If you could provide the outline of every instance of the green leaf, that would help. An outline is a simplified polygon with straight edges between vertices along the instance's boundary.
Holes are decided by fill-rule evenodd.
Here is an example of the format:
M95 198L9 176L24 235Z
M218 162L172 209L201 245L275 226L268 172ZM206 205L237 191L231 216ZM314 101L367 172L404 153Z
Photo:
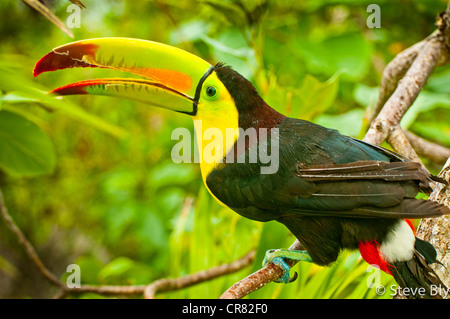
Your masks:
M314 122L320 125L338 130L342 134L350 136L357 137L361 130L365 113L364 109L354 109L342 114L336 115L332 115L324 114L320 115L315 118Z
M450 69L446 68L441 72L436 72L431 75L426 84L425 89L440 93L446 93L450 94L450 87L448 84L450 80Z
M297 116L307 120L313 118L317 115L321 114L331 107L336 97L338 91L339 83L338 79L340 75L336 74L328 80L324 82L321 82L316 78L311 75L306 75L298 92L296 92L296 96L299 100L299 105L302 105L299 109L300 113L298 115L294 110L294 116Z
M402 119L401 122L402 127L406 129L410 127L416 120L419 116L420 113L427 113L440 107L450 109L450 95L443 93L436 93L432 92L422 91L413 104Z
M329 76L338 72L343 72L342 79L353 81L361 80L369 70L371 61L372 51L372 45L366 40L362 34L354 33L347 33L342 35L332 36L320 41L299 40L292 43L294 53L299 54L301 59L307 64L308 71L315 74L320 73Z
M195 169L193 165L188 165L184 164L182 165L173 163L172 161L164 161L166 162L159 163L149 172L148 177L149 183L151 183L153 189L161 188L166 186L177 185L187 185L193 181L196 177L196 173Z
M52 143L50 139L38 126L22 117L6 111L0 111L0 167L8 173L14 176L29 176L50 173L54 170L55 164L55 151Z
M282 113L289 116L310 120L326 111L332 105L336 98L339 86L339 75L337 74L326 81L321 82L312 75L306 75L299 89L279 86L276 80L271 80L268 90L265 95L265 99L267 103Z
M125 273L131 269L133 268L135 262L132 260L128 258L124 257L120 257L113 260L104 267L99 273L99 277L103 280L109 277L119 276Z
M91 254L81 256L76 259L75 264L79 266L81 271L81 275L80 279L82 284L98 284L98 273L105 267L104 263L100 261L97 257ZM65 272L61 277L62 282L66 282L68 278L71 274L70 272Z
M208 33L211 28L211 24L204 21L194 19L196 20L189 21L182 24L176 29L170 32L170 43L177 45L183 42L194 42L198 40L201 40L204 35Z
M445 145L450 146L450 126L447 122L439 123L441 122L430 123L426 123L416 122L412 127L412 131L424 138Z
M235 29L231 29L214 38L204 35L200 38L210 47L215 60L223 62L231 66L235 69L238 70L241 75L249 79L253 76L254 71L257 67L255 63L255 51L249 47L247 42L242 33Z
M377 100L378 96L378 88L376 87L370 87L363 84L357 84L353 92L353 97L357 103L364 107L372 106L372 108L375 104Z
M148 266L144 264L125 257L118 257L105 266L98 274L99 280L101 282L105 282L109 284L146 284L152 281L154 275L151 270Z

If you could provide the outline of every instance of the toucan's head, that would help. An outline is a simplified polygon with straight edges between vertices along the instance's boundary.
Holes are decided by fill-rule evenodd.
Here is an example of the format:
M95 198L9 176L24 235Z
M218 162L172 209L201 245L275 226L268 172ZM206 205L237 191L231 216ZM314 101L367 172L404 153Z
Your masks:
M203 130L213 127L223 132L228 128L242 128L267 126L271 121L279 119L279 115L264 102L250 82L228 66L222 64L212 65L200 58L180 49L163 44L139 39L121 38L99 38L74 42L56 48L39 60L34 69L34 76L49 71L78 67L104 68L127 72L141 77L139 78L106 78L80 81L56 89L51 92L59 95L86 94L106 95L127 98L190 115L194 117L196 125L197 138L203 136ZM223 141L214 147L222 151L215 154L225 154L231 148L235 141ZM211 167L206 168L202 167L202 172L210 171ZM217 162L222 159L217 157Z

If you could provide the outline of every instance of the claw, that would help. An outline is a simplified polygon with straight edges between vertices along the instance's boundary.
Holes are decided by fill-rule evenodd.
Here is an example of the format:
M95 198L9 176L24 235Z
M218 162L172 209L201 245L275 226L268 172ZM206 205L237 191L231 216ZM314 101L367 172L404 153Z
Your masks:
M275 282L281 283L285 283L286 284L292 282L298 276L294 275L293 280L290 276L290 272L289 274L291 268L282 257L274 257L268 262L279 266L283 271L283 273Z
M287 263L286 260L305 261L312 262L311 258L307 251L298 251L282 249L272 249L267 251L265 257L263 261L263 267L270 263L277 265L283 270L282 276L278 278L275 282L283 283L287 284L292 282L296 280L298 275L296 271L291 278L289 273L291 268Z

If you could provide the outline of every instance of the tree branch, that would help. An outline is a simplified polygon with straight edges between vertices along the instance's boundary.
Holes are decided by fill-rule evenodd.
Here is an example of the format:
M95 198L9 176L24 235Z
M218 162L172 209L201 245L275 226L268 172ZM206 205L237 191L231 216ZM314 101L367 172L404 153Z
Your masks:
M444 164L450 156L450 149L443 146L426 140L416 135L411 132L404 130L403 132L406 137L411 145L413 147L417 154L427 158L436 163L440 163Z
M381 144L399 124L402 117L413 103L428 79L435 67L445 45L438 33L436 36L432 36L424 43L421 51L420 51L403 78L398 83L397 87L376 117L372 122L366 135L364 141L377 145ZM407 59L405 63L410 63Z
M432 266L444 284L448 287L450 287L450 278L449 274L450 266L450 216L447 215L435 218L422 219L417 230L417 236L422 239L430 242L436 248L437 254L437 258L443 265L436 264ZM439 184L439 185L430 196L430 200L434 200L450 208L450 187L449 185ZM446 180L450 184L450 156L438 176Z
M399 153L405 156L411 160L421 163L424 166L419 157L412 146L404 133L404 132L400 126L395 126L391 131L387 138L388 143Z
M380 85L378 98L375 106L369 119L369 122L372 122L379 113L386 102L389 98L394 92L397 87L399 81L405 74L417 56L419 51L422 49L426 40L424 40L406 49L400 53L385 67Z
M221 265L204 271L200 271L191 275L173 279L160 279L147 286L144 293L145 299L153 299L157 292L163 292L181 289L206 281L241 270L251 263L252 263L255 257L255 251L252 251L240 259L228 264Z
M238 282L224 292L220 298L221 299L240 299L253 292L263 287L270 282L275 280L282 276L283 270L279 266L272 264L267 264L266 266L257 271ZM303 250L305 249L297 239L289 248L291 250ZM290 267L293 267L297 262L289 260L287 262Z
M177 278L168 278L160 279L148 285L120 286L101 286L83 285L78 288L71 288L65 287L55 297L59 299L71 294L94 293L104 295L139 295L143 294L146 299L154 299L156 294L157 293L178 290L185 288L207 281L229 274L236 272L244 268L253 262L255 255L255 251L251 251L243 257L231 263L218 266L207 270L203 270L189 275Z

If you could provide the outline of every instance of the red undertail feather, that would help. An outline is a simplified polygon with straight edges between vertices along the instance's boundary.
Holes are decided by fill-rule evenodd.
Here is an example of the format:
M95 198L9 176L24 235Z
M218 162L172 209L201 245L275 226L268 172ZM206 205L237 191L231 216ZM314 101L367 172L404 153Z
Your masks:
M374 240L372 241L364 242L360 242L359 245L359 250L362 257L368 264L377 266L383 271L391 275L392 275L389 269L388 264L383 258L380 253L379 249L380 245Z
M390 272L389 267L395 267L387 263L382 256L379 249L381 245L377 241L373 240L374 241L360 242L359 247L360 253L362 257L368 264L373 265L377 265L380 269L388 274L392 275L391 270ZM410 219L404 219L415 234L416 232L415 228L412 223Z

